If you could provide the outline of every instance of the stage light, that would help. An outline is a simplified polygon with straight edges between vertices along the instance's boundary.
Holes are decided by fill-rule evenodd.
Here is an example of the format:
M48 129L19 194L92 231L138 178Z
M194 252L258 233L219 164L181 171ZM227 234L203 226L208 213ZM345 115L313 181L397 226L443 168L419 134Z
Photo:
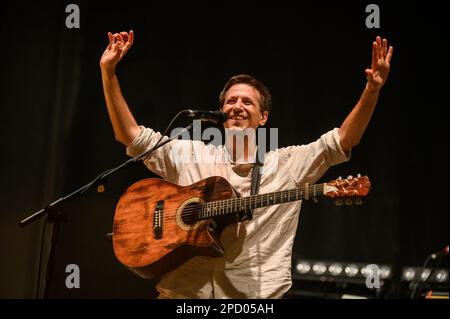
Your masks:
M345 272L347 276L352 277L353 277L357 275L359 270L356 264L350 264L345 267Z
M441 283L445 282L448 278L448 272L444 270L440 270L436 272L434 277L437 282Z
M380 273L380 278L383 279L388 279L386 278L390 277L391 273L391 268L387 266L381 266L380 268L379 275Z
M321 275L325 273L327 269L326 265L323 263L321 262L317 262L319 263L314 264L312 268L314 273L317 275Z
M305 274L309 272L311 268L310 264L308 262L302 261L303 262L299 262L296 267L297 271L301 274Z
M407 281L412 281L415 277L416 273L414 269L412 268L408 268L404 269L402 276L403 279Z
M342 266L338 263L332 263L328 268L329 273L334 276L337 276L341 274L343 269L342 270Z
M366 277L370 275L373 275L374 271L371 267L365 266L363 267L362 267L360 271L361 275L364 275L362 276Z
M426 281L430 275L431 271L431 270L427 268L428 269L424 269L421 274L421 279L422 281Z

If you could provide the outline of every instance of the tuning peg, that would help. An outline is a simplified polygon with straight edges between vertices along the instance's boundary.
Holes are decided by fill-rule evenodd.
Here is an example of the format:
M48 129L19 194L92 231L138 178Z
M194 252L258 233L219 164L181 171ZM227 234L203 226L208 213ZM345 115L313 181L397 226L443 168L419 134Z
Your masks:
M338 180L342 180L342 177L340 176L336 179Z
M338 206L342 206L343 204L343 200L342 199L338 199L335 201L335 205Z
M358 173L357 176L357 178L360 178L361 176L362 175Z
M351 198L347 198L346 200L345 198L345 205L347 205L348 206L353 205L353 200Z
M356 197L355 200L355 204L358 205L362 205L363 203L362 199L358 197Z
M351 180L352 178L353 180L353 176L352 175L348 175L347 179Z

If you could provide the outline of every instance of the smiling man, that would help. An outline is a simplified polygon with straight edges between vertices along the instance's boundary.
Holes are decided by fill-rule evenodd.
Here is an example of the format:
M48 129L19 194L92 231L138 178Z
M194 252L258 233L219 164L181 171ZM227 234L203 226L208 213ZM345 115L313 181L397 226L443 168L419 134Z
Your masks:
M163 276L157 286L161 298L281 298L291 286L291 265L292 247L298 223L301 201L296 201L253 210L253 219L231 224L224 228L219 239L224 249L224 256L217 258L196 256ZM284 147L264 154L262 162L264 168L269 167L276 168L262 171L259 194L289 189L317 181L329 167L349 160L351 148L358 144L368 124L375 107L380 90L388 76L393 49L387 45L387 40L377 37L372 46L372 66L366 70L367 83L358 102L339 128L331 129L316 140L306 145ZM190 156L195 157L197 152L203 152L207 146L200 141L173 141L160 148L143 161L148 168L170 182L185 186L212 176L224 177L241 196L249 196L256 149L253 139L236 140L232 134L226 136L225 145L212 148L216 162L204 162L188 159L186 163L175 161L171 155L173 148L181 143L190 151ZM108 32L109 43L102 56L100 62L105 100L116 139L126 146L128 156L138 155L155 144L162 135L149 128L137 124L121 92L115 69L117 64L133 44L135 34L131 31L113 34ZM266 124L271 110L271 97L267 88L259 81L248 75L238 75L228 80L219 96L220 108L229 116L223 128L233 131L254 130Z

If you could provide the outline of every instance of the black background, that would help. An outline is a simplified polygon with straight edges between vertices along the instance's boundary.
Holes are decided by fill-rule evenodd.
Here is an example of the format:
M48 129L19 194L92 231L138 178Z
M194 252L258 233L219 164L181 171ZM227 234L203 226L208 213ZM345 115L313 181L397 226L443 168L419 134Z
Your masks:
M370 175L373 189L363 206L336 207L329 201L304 202L294 249L294 257L398 265L421 265L426 256L448 244L448 2L377 2L381 11L381 29L365 28L367 2L322 2L290 4L222 3L215 6L199 2L159 5L137 1L123 3L78 1L81 13L81 29L66 29L65 24L67 1L17 2L2 3L0 19L2 38L0 88L2 122L1 191L3 202L0 217L0 298L34 298L35 292L43 219L20 229L17 222L50 202L86 183L99 173L126 159L123 146L115 141L104 103L98 62L107 42L107 32L135 30L135 43L119 66L118 73L125 97L139 123L162 131L179 110L186 108L217 109L219 91L230 76L242 73L252 74L270 87L274 106L267 126L279 129L279 146L309 143L331 128L339 126L357 101L365 85L364 69L370 65L371 43L379 33L394 46L391 74L381 93L377 108L360 145L354 148L350 162L331 168L322 180L359 173ZM54 279L50 296L54 298L146 298L154 296L154 281L145 281L132 274L118 262L104 234L110 231L115 205L121 193L133 182L154 175L142 166L124 171L109 179L104 194L92 192L64 206L68 219L59 237ZM65 266L74 263L81 268L81 289L65 288Z

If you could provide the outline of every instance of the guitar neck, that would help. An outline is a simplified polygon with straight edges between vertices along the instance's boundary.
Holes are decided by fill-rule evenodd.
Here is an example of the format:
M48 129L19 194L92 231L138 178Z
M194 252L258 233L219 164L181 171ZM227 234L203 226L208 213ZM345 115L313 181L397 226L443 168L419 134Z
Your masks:
M326 191L324 190L328 187L326 183L310 185L293 189L244 197L240 197L204 203L201 209L199 219L207 219L213 217L229 214L252 209L264 207L295 201L306 199L314 197L323 196Z

